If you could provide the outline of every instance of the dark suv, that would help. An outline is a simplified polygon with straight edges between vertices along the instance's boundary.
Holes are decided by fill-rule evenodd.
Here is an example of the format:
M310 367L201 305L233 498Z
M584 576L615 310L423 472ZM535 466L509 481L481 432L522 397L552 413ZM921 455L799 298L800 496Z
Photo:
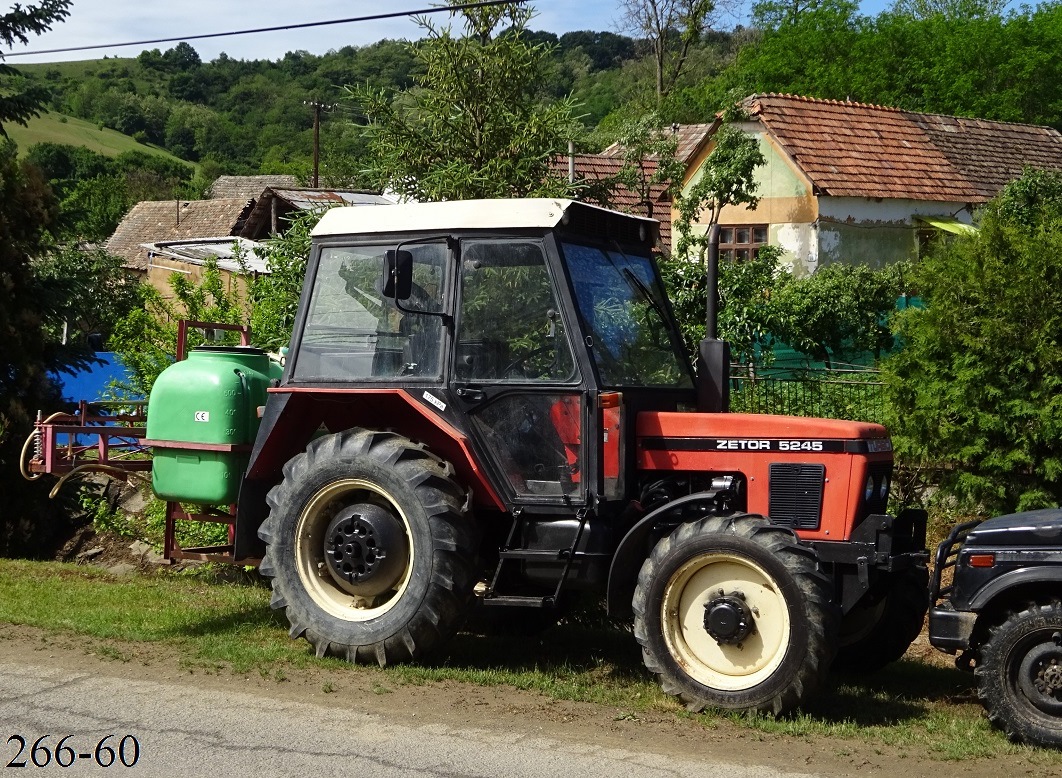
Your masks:
M1046 509L1002 516L957 526L937 549L929 615L929 641L938 649L953 654L962 651L955 663L961 669L973 671L978 679L978 695L992 721L1012 739L1052 747L1062 747L1062 509Z

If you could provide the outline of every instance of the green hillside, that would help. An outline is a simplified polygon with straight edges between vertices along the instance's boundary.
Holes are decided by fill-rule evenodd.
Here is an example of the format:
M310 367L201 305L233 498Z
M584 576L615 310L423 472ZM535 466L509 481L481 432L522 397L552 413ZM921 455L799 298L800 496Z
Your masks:
M101 128L90 122L50 111L31 121L25 127L15 124L7 124L4 129L19 147L20 154L24 155L32 145L39 143L52 143L83 147L109 157L114 157L124 152L135 151L159 156L174 161L182 161L163 149L140 143L128 136L108 128Z

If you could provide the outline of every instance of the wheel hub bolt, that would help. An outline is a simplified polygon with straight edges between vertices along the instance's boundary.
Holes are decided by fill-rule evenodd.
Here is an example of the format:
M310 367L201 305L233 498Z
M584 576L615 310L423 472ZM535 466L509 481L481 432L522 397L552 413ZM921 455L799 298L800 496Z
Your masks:
M749 607L742 592L738 591L727 594L720 588L704 606L705 612L703 625L708 635L720 645L740 645L745 638L754 631L755 624L752 611Z
M392 588L402 576L408 551L408 545L401 523L391 512L381 506L371 503L357 503L341 510L331 521L325 534L324 545L324 561L333 580L346 592L361 597L374 597Z
M1059 666L1054 659L1051 664L1042 670L1041 676L1044 688L1043 691L1053 693L1062 690L1062 666Z

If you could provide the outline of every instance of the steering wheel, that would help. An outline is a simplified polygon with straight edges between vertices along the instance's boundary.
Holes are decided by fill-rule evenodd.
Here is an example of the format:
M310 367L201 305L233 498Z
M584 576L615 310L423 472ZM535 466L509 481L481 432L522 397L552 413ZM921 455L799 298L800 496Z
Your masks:
M505 366L501 372L503 378L513 377L538 378L542 376L549 368L542 369L536 372L529 372L523 367L523 363L536 356L555 349L555 344L549 344L534 348L520 355Z

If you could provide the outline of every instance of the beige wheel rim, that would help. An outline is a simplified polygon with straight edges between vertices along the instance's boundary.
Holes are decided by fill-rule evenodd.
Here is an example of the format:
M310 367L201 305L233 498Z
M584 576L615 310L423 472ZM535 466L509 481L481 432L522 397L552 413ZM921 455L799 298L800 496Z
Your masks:
M739 555L719 552L697 556L684 563L669 580L664 591L662 605L662 627L664 640L671 655L689 676L706 687L726 691L740 691L754 687L771 676L782 663L791 640L791 626L788 605L774 580L762 567ZM739 644L720 644L708 634L704 626L705 606L721 589L728 595L739 591L752 612L755 628Z
M329 484L314 495L301 512L296 527L295 550L297 572L304 587L315 602L329 614L346 621L366 621L380 616L390 610L401 598L408 585L413 567L414 549L408 519L388 493L375 484L358 479L342 479ZM353 595L338 587L328 570L325 560L324 539L330 520L342 506L363 501L374 502L384 506L400 519L406 536L408 552L403 574L393 588L370 599Z

